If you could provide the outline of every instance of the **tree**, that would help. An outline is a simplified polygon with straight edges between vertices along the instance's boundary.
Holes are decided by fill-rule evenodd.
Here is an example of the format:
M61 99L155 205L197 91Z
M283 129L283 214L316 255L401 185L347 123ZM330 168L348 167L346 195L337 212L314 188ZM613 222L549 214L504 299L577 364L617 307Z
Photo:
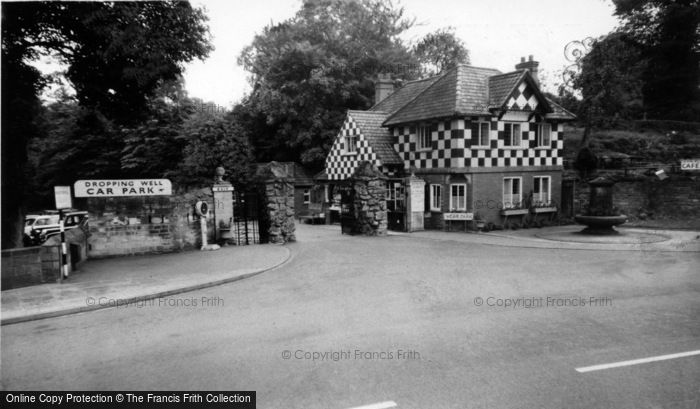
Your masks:
M206 56L211 48L203 10L192 8L187 2L164 1L160 2L33 2L2 3L2 103L3 107L2 136L3 152L2 175L3 199L2 248L14 247L21 243L22 208L24 204L27 142L36 135L34 127L37 112L38 98L44 79L29 63L44 55L51 55L69 67L65 75L75 90L78 103L86 109L80 126L89 132L112 123L132 126L148 116L148 98L164 80L174 80L182 71L182 63ZM96 174L107 176L120 160L116 154L111 163L97 163Z
M374 92L373 81L380 72L391 72L406 79L415 78L418 74L418 63L398 36L413 25L413 21L403 18L403 9L394 7L392 3L375 0L306 0L294 17L284 22L266 27L240 55L239 62L250 73L253 91L247 101L248 119L254 122L259 131L252 142L259 153L258 160L299 160L308 165L320 167L343 120L347 109L367 109L372 105ZM263 116L264 124L259 121Z
M645 108L651 117L667 119L696 120L700 112L700 93L699 89L700 79L700 0L614 0L617 14L623 21L621 31L636 39L643 47L643 57L647 62L643 76L643 89Z
M592 116L596 111L605 116L614 116L629 117L641 110L643 99L642 91L643 83L642 76L646 67L642 48L635 39L623 32L614 32L593 42L590 52L582 58L581 73L574 78L574 87L581 91L584 106L588 108Z
M243 187L249 182L254 171L252 150L248 141L248 135L244 127L231 115L214 115L204 112L196 112L184 123L180 133L180 138L188 141L183 153L183 160L173 174L174 178L181 184L188 185L200 185L212 180L214 168L221 166L225 168L227 173L226 177L237 187Z
M421 65L424 76L431 76L439 74L462 63L469 64L470 60L468 51L463 41L456 37L452 28L438 30L428 34L423 38L413 47L413 51Z

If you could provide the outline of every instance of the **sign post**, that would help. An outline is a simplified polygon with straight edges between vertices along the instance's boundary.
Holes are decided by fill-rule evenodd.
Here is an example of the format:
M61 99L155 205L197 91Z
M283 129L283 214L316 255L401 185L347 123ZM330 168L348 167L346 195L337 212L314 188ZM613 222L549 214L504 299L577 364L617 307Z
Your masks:
M67 279L69 275L68 265L67 248L65 237L64 209L68 209L72 208L71 190L70 186L54 186L56 207L59 212L59 223L61 243L61 272L59 280L62 283L64 279Z

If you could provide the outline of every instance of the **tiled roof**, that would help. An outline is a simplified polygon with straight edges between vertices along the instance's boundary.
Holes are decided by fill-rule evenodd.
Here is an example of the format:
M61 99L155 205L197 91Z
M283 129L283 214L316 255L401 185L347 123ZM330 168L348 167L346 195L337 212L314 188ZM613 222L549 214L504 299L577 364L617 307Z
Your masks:
M507 73L493 76L488 78L489 90L489 106L496 107L501 107L506 102L506 98L511 94L515 87L520 81L525 74L524 71L515 71Z
M383 125L387 126L433 118L450 117L458 115L481 114L488 113L488 77L500 74L498 70L463 65L459 65L445 73L419 94L411 101L387 118Z
M386 112L376 111L363 111L349 110L348 115L356 122L362 133L380 160L384 165L399 164L403 163L393 147L393 139L389 130L381 125L388 115Z
M404 106L424 90L435 82L441 76L436 76L420 80L412 81L406 83L383 100L369 109L371 111L380 111L391 114Z
M546 114L544 118L553 119L557 119L572 120L576 118L576 115L567 110L552 100L548 98L546 99L553 111L553 112Z

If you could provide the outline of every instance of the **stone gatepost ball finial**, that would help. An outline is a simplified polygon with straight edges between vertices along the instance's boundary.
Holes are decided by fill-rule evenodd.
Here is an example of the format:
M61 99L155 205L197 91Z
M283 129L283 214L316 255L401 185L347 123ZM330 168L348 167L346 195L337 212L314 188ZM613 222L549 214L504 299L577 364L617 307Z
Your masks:
M222 167L220 166L216 168L215 173L215 181L218 182L223 182L223 177L225 174L225 169Z

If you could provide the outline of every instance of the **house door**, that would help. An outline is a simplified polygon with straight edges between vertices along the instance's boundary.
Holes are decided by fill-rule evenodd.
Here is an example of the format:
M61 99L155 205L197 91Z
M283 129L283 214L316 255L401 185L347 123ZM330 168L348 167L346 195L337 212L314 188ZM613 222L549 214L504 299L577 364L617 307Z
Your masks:
M355 221L354 206L354 189L347 186L343 186L338 189L340 193L340 214L341 234L353 234L354 232Z
M562 186L561 204L560 209L561 214L569 218L573 217L576 209L574 209L574 181L563 181Z
M388 181L387 200L387 213L388 229L395 231L406 231L406 193L403 181Z

